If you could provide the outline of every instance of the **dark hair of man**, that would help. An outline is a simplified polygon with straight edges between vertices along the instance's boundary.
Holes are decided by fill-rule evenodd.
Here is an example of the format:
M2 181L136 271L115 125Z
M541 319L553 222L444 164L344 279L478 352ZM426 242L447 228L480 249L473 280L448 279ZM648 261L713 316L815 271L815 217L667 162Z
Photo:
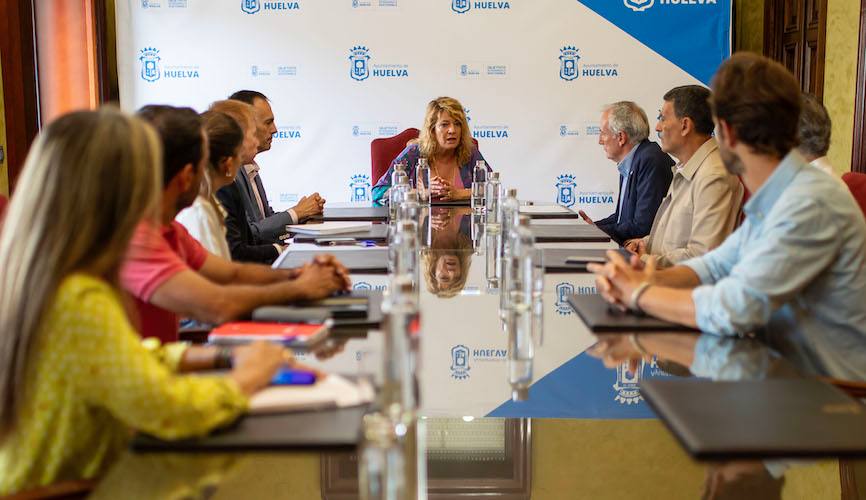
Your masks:
M831 120L826 109L813 94L803 93L801 97L801 104L802 108L799 120L798 128L800 144L799 148L804 154L816 157L826 156L830 146L831 128Z
M741 52L735 54L721 65L712 81L710 102L713 114L717 119L726 121L736 134L737 138L752 149L754 153L782 158L798 144L797 128L800 112L800 89L796 79L781 65L757 54Z
M254 101L257 99L261 99L267 101L269 100L265 95L260 92L252 90L241 90L236 92L229 96L229 100L235 100L247 103L247 104L254 105Z
M212 111L208 111L201 114L202 125L204 130L208 137L209 153L209 162L216 168L223 159L236 155L238 146L243 142L243 131L235 120L225 113Z
M192 164L195 168L201 162L203 141L202 123L198 113L189 107L178 108L166 105L147 105L138 110L137 116L151 124L155 129L160 137L163 149L163 187L167 186L171 181L187 164Z
M680 119L687 117L692 121L696 132L703 135L711 135L714 129L714 125L708 100L710 96L710 92L707 88L697 85L687 85L673 88L666 93L663 97L664 100L672 103L675 115Z

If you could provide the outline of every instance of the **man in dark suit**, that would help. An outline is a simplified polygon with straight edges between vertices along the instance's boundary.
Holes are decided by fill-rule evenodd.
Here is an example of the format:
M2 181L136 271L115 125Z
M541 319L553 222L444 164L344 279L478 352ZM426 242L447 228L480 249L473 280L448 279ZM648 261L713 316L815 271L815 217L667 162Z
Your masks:
M672 167L674 163L670 156L663 152L657 144L648 140L649 126L645 112L635 102L621 101L606 106L601 117L599 144L603 146L607 158L617 163L620 176L620 189L615 213L594 223L619 244L633 238L639 238L649 234L657 211L669 188L672 178ZM585 221L592 224L592 220L581 209L580 214Z
M246 217L254 238L261 243L281 243L281 238L286 234L285 225L302 223L310 217L322 213L325 201L317 192L303 197L294 207L282 212L275 212L270 206L259 173L259 165L252 161L239 170L235 180L241 200L246 210ZM252 105L256 109L257 125L257 133L259 141L258 154L270 149L274 134L277 130L272 109L266 96L257 91L243 90L234 93L228 98Z

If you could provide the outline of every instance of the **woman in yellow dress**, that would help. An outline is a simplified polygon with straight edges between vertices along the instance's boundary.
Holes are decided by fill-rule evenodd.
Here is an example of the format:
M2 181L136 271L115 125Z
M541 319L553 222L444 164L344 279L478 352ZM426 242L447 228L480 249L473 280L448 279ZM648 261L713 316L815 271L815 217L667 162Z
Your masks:
M117 285L118 271L133 231L143 217L155 217L162 176L160 142L150 126L115 109L66 114L48 126L34 142L0 232L0 441L0 496L65 480L97 478L127 445L134 429L168 440L203 435L236 419L246 409L247 397L267 384L279 366L288 359L282 347L261 343L238 349L231 353L208 348L142 341L128 319L125 299ZM184 376L178 372L233 364L228 376Z

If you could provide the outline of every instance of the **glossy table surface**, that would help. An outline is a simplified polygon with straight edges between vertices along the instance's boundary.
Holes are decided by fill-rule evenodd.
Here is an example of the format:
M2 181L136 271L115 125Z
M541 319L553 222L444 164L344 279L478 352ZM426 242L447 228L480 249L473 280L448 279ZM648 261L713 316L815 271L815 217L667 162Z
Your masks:
M653 414L637 388L640 379L691 375L687 368L664 361L644 362L634 374L623 365L611 370L586 351L599 340L589 332L564 300L568 294L595 293L594 280L589 274L545 274L543 334L533 361L533 381L527 401L512 401L506 363L507 339L500 322L498 289L490 286L485 239L468 208L434 207L421 258L420 321L421 325L417 375L420 395L420 412L427 445L427 490L430 498L618 498L638 495L643 498L696 498L706 491L719 498L746 483L750 491L774 496L777 490L792 498L840 498L839 467L835 460L799 464L787 470L783 481L772 478L761 463L700 464L692 461ZM351 452L285 452L257 453L125 453L93 493L93 498L357 498L357 457ZM766 348L751 340L710 339L727 352L712 361L718 373L700 373L711 378L740 379L795 375L793 368ZM382 352L381 333L373 332L329 346L336 354L322 361L311 354L300 354L305 361L330 372L375 379ZM387 275L352 275L356 289L386 289ZM613 243L544 243L539 248L615 248ZM542 225L584 224L577 219L533 221ZM338 257L343 252L370 251L359 247L327 248ZM290 245L288 252L320 248L312 245ZM467 357L465 363L455 364L457 354Z

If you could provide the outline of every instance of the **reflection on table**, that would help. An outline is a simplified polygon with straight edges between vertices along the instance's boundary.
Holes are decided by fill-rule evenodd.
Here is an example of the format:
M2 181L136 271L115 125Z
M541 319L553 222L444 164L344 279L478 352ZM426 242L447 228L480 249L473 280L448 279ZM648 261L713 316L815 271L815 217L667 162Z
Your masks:
M736 498L736 493L761 491L774 498L783 489L786 497L839 497L839 467L836 461L788 464L777 478L764 462L703 465L691 461L649 409L637 388L641 378L690 376L731 379L797 375L795 370L757 341L694 336L704 347L690 364L662 348L632 371L623 363L610 370L586 351L599 340L579 321L565 299L571 294L595 294L594 279L586 273L546 274L543 283L543 338L534 355L533 378L526 401L512 401L506 362L507 342L499 313L499 290L490 284L486 271L489 254L469 208L434 207L424 228L430 233L422 253L418 379L423 430L426 434L427 486L430 498L480 498L485 494L506 498L693 498L703 494L708 498ZM358 466L356 453L293 452L215 454L126 453L93 494L95 498L358 498ZM323 361L300 353L303 361L333 373L377 379L382 347L381 333L373 331L346 339ZM388 290L386 274L352 274L355 289ZM598 248L607 244L556 243L567 248ZM545 223L582 224L577 219Z

